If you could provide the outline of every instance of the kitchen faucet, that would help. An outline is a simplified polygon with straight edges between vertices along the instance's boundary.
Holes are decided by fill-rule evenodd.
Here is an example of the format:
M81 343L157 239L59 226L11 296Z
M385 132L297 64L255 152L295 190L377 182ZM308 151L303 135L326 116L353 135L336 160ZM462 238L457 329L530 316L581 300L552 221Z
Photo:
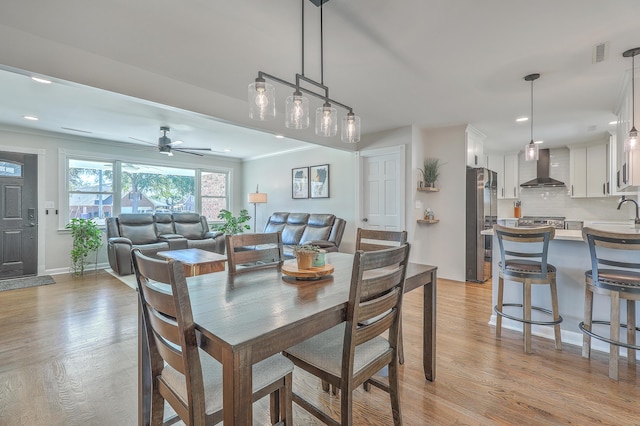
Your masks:
M633 202L635 205L635 218L634 222L636 225L640 225L639 208L638 202L632 199L628 199L623 195L619 201L619 203L616 210L620 210L621 206L626 202Z

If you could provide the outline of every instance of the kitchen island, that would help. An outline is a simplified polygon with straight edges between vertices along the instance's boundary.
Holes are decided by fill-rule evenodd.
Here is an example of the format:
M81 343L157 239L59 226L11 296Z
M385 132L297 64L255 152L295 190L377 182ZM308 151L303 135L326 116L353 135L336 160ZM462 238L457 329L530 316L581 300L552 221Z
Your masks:
M582 346L582 335L578 327L579 322L583 321L584 311L585 271L591 268L589 249L587 243L582 240L582 230L570 230L558 229L549 246L548 262L557 268L557 284L559 311L564 320L561 325L563 343ZM640 228L628 223L598 222L586 222L585 226L613 232L631 233L640 234ZM492 307L496 305L499 274L498 263L501 257L497 237L493 236L492 289ZM550 309L551 304L548 286L532 286L532 304ZM505 303L522 303L522 285L505 280L504 297ZM596 294L594 298L594 319L605 320L609 318L609 297ZM553 327L533 324L531 333L553 340ZM522 331L522 323L503 318L503 327L515 330ZM592 338L592 349L608 352L609 345ZM537 316L537 312L533 310L532 319L549 319L545 316ZM622 318L626 317L626 303L621 303ZM489 324L495 325L496 315L493 309ZM483 230L482 235L493 235L493 230ZM640 310L637 311L636 323L640 325ZM631 261L633 254L625 253L626 259ZM512 313L519 312L513 309Z

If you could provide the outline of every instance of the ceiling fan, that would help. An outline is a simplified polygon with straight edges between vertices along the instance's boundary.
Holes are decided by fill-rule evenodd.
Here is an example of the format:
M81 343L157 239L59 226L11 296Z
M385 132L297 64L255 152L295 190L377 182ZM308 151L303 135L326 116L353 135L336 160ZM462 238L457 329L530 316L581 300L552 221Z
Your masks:
M181 147L179 148L175 147L183 143L184 142L179 140L172 142L171 139L166 135L171 129L167 126L160 126L160 131L164 133L158 140L157 147L160 153L170 156L173 156L173 151L177 151L180 152L200 156L204 156L202 154L190 151L212 151L212 148ZM152 143L139 139L131 138L148 144L152 144Z

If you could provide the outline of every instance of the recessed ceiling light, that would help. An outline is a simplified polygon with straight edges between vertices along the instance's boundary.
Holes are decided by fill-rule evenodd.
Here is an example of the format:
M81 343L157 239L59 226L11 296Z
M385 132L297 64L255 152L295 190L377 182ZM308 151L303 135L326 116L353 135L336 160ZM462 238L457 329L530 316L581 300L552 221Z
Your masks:
M39 119L38 117L27 115L23 116L24 119L32 121L38 121Z
M50 84L53 83L49 80L39 77L32 76L31 79L39 83L46 84Z
M231 152L231 149L227 149L229 148L225 149L224 148L224 152Z
M276 134L275 137L279 139L285 138L284 137L284 135L280 134Z
M529 118L527 117L518 117L516 120L516 122L524 122L529 120Z

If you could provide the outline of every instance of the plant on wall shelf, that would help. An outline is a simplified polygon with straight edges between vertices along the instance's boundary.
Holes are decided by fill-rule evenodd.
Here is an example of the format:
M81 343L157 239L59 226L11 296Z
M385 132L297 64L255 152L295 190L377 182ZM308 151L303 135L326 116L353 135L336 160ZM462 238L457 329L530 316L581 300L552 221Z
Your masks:
M242 209L239 216L235 217L231 211L224 209L222 209L217 217L225 222L223 223L214 225L213 228L214 230L223 232L226 234L231 235L238 234L250 229L249 224L243 224L251 219L246 209Z
M441 164L439 159L430 157L425 159L423 164L423 168L419 169L422 175L423 180L426 186L430 186L433 187L439 176Z
M74 275L83 275L87 261L87 256L93 252L97 255L95 264L97 267L97 261L98 251L102 245L102 233L93 219L76 218L72 218L70 223L66 224L66 229L70 229L73 241L72 248L70 254L72 262L71 269Z

